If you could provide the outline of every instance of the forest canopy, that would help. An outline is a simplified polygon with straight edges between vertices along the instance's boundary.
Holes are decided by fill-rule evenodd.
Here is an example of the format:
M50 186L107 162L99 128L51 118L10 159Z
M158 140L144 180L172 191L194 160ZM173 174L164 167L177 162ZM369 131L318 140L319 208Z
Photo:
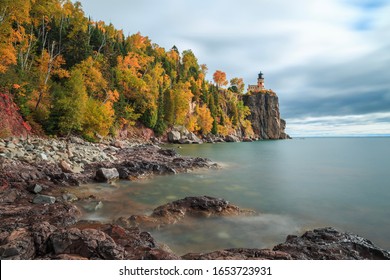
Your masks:
M183 125L192 132L202 135L210 133L224 135L237 133L243 136L253 135L251 124L246 118L250 113L248 107L244 106L242 99L244 84L242 78L232 78L229 85L225 72L218 70L213 74L214 82L206 81L207 66L199 63L194 53L190 50L179 51L175 46L167 50L152 42L148 37L138 33L125 37L122 31L102 21L94 21L85 15L79 2L73 3L68 0L1 0L0 5L0 91L9 93L20 109L22 115L34 129L50 135L66 136L72 134L77 134L92 140L99 136L114 135L124 127L138 124L153 129L157 135L162 135L170 126Z

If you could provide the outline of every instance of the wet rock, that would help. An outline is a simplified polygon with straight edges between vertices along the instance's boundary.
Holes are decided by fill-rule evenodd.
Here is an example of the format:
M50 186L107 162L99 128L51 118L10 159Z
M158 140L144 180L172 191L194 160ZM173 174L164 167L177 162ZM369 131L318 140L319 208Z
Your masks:
M65 193L67 194L63 194L62 197L63 200L69 202L73 202L78 200L78 197L75 195L71 193Z
M173 149L162 149L158 151L158 153L169 157L173 157L178 156L178 153Z
M31 231L34 242L34 245L36 252L35 251L36 256L43 256L47 254L51 249L48 243L48 240L51 234L57 230L57 227L54 226L47 222L41 222L43 223L39 223L32 226Z
M113 238L116 243L124 247L125 251L125 259L141 260L140 259L144 260L148 259L149 260L170 260L181 259L171 251L168 246L158 243L149 233L140 231L139 227L129 227L125 228L118 225L111 225L101 229L106 233Z
M60 260L88 260L88 258L80 256L81 255L69 254L61 254L53 256L47 258L47 259Z
M100 259L119 260L124 258L124 248L121 246L116 244L112 238L102 231L94 229L88 229L82 230L75 228L67 229L60 230L52 234L49 238L49 243L52 248L55 255L67 254L76 255L89 259Z
M275 251L268 249L254 249L238 248L236 249L232 249L220 250L208 253L190 253L183 256L182 255L182 259L189 260L292 260L292 256L287 253L279 251Z
M44 195L39 195L39 194L34 197L33 202L35 204L54 204L56 200L56 198L52 196Z
M129 218L129 220L132 224L146 228L154 228L176 223L182 220L185 216L200 217L223 216L252 215L256 212L249 210L243 210L223 199L204 196L198 197L188 197L160 206L153 210L152 214L149 216L134 215Z
M0 203L8 204L10 203L14 203L20 196L20 192L14 189L8 189L0 193Z
M246 137L245 137L241 140L244 142L253 142L253 139Z
M38 194L39 193L43 190L43 187L42 186L38 184L33 184L35 185L31 185L26 189L32 193Z
M101 182L111 182L116 180L119 179L119 174L117 169L115 168L101 168L96 171L95 180Z
M32 259L35 254L35 250L33 238L30 232L25 228L18 228L10 233L10 235L6 238L4 242L2 242L6 244L0 246L0 260L23 260Z
M88 212L94 212L99 210L103 208L104 205L103 202L99 201L92 201L90 202L89 202L83 206L84 210Z
M291 255L293 259L338 260L360 260L364 259L381 260L390 260L390 252L382 249L374 245L371 241L351 233L341 232L331 227L326 228L316 229L312 231L308 231L300 237L296 236L288 236L286 242L278 245L274 247L274 250L282 251Z
M192 144L192 141L186 138L182 138L177 142L180 144Z

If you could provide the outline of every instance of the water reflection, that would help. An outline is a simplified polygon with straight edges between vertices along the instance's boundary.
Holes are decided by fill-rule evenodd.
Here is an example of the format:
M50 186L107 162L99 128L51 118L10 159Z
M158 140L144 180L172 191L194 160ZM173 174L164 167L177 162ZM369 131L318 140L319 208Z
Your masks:
M85 186L78 189L77 196L87 198L92 195L87 201L94 207L101 201L104 207L90 212L79 202L84 211L84 219L110 221L121 216L127 217L134 214L147 214L160 205L189 196L200 196L204 195L223 198L242 208L252 209L260 213L257 217L192 220L185 224L162 229L153 233L157 239L165 242L178 253L207 251L230 247L269 247L283 241L288 234L301 233L305 230L325 226L333 226L343 231L350 231L367 238L383 248L390 249L390 225L387 220L390 215L390 192L388 187L390 159L390 138L382 139L315 139L245 143L235 143L211 145L185 145L179 152L186 155L208 157L217 162L225 164L223 168L218 170L201 170L187 174L180 174L173 176L166 176L135 182L120 181L114 186L102 184Z

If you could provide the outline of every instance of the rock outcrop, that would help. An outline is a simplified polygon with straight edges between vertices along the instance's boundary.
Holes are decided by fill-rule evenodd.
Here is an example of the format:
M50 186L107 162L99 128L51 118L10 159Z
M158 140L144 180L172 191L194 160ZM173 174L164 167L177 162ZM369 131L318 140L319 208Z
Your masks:
M189 132L184 126L174 126L167 134L167 139L170 143L189 144L202 144L203 142L201 139L196 136L193 132Z
M221 198L217 198L206 196L200 196L196 197L188 197L165 204L154 209L151 215L147 216L141 215L132 215L127 221L123 218L118 220L119 224L126 225L138 226L144 229L157 228L164 226L178 223L186 217L209 217L224 216L253 215L256 213L251 210L241 209L237 206L232 204Z
M315 229L311 231L308 231L301 236L300 237L291 235L287 237L286 242L278 245L273 248L276 251L282 251L290 254L293 259L298 259L302 260L306 259L325 260L359 260L363 259L380 260L390 260L390 252L382 249L374 245L371 241L352 233L341 232L333 228L329 227L327 228Z
M309 230L300 237L296 236L288 236L285 242L276 246L271 249L259 249L239 248L215 251L208 253L192 253L182 256L183 259L202 260L226 260L239 259L250 260L260 259L275 260L279 259L292 260L385 260L390 260L390 252L382 249L374 245L371 241L351 233L341 232L332 227Z
M137 227L127 228L123 228L117 225L92 224L88 225L75 225L69 228L58 228L46 222L29 227L25 227L16 229L10 232L3 232L0 236L0 260L50 259L73 260L101 259L112 260L135 259L157 259L161 260L180 259L165 245L159 244L148 232L141 232Z
M262 93L255 93L244 95L243 98L244 104L250 108L251 114L248 118L251 121L253 130L257 137L261 139L286 139L290 138L285 132L286 122L280 118L279 105L278 96L273 93Z

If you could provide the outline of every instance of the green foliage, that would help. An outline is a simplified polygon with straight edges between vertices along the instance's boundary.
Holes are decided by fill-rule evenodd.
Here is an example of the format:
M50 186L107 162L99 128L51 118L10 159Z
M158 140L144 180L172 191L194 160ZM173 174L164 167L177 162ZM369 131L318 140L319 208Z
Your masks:
M96 134L105 135L113 133L122 126L134 125L138 120L161 136L171 125L185 125L193 131L216 134L220 131L227 133L240 128L250 132L250 125L246 120L248 110L241 101L244 85L241 78L230 79L230 89L221 89L227 82L224 72L219 71L221 75L215 77L217 85L206 80L207 65L199 65L196 55L190 50L184 50L181 54L175 46L168 51L154 43L147 37L139 33L128 36L124 36L122 31L116 29L113 25L87 18L78 2L55 0L40 1L4 0L0 5L3 20L0 24L0 85L11 92L23 116L33 121L35 127L44 127L47 133L65 135L76 133L91 141L95 140ZM273 94L272 90L266 94Z
M50 133L57 133L61 135L67 135L73 132L81 131L83 126L87 100L87 95L82 74L80 70L73 70L71 78L66 82L64 87L57 85L54 87L53 94L54 100L50 118L49 118L47 127Z

